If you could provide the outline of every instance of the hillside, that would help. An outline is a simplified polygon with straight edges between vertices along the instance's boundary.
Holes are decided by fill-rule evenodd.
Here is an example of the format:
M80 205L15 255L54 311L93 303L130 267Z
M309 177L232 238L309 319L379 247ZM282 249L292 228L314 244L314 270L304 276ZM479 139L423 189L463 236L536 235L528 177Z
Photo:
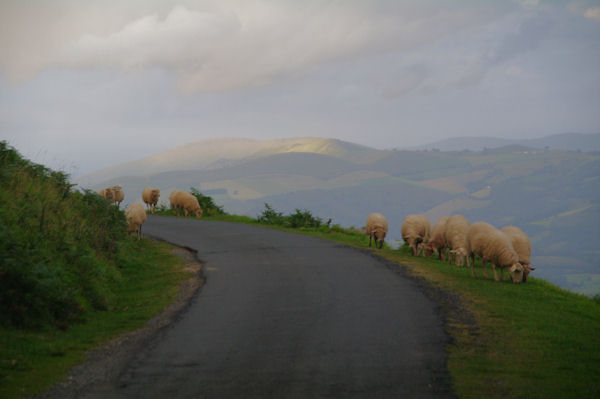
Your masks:
M367 163L382 156L386 152L338 140L317 138L300 138L269 140L256 140L237 138L203 140L176 147L148 157L110 167L81 177L77 182L83 186L92 186L106 180L124 176L142 176L170 171L189 170L211 170L236 165L242 160L247 160L272 155L290 153L310 153L330 156L358 163Z
M536 274L566 288L589 294L600 292L600 264L598 260L597 240L600 234L600 156L592 153L551 150L535 150L515 145L475 152L380 151L333 141L334 148L350 148L360 152L363 157L338 153L334 155L298 152L292 152L258 155L238 160L232 165L209 169L173 171L140 176L118 177L92 187L96 189L119 183L125 188L126 203L138 199L143 188L149 184L162 190L162 199L165 203L171 190L194 187L211 196L229 212L255 217L263 208L265 202L284 212L306 209L323 218L345 226L362 226L367 213L378 210L390 218L390 239L399 239L401 220L410 213L425 213L433 224L440 216L461 213L473 221L487 221L499 227L516 224L532 237L534 262L537 267Z
M600 151L600 134L565 133L534 139L509 139L493 137L460 137L447 139L409 148L411 150L429 150L436 149L442 151L461 151L465 150L474 151L481 151L488 147L488 149L515 145L537 149L545 149L546 147L557 150L582 151L589 152L596 151Z

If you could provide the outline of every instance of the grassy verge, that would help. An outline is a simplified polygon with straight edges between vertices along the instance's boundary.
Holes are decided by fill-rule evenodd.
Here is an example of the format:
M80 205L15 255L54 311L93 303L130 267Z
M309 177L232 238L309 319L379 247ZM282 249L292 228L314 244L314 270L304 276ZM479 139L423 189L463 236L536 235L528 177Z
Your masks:
M507 281L498 283L483 279L481 267L476 267L477 278L472 278L470 269L451 266L438 260L412 257L406 249L395 250L386 246L383 250L372 250L383 258L407 268L410 274L425 279L429 285L453 293L459 300L459 305L442 303L447 321L447 330L454 342L448 347L449 357L448 365L455 393L461 398L600 398L600 301L563 290L543 280L530 277L526 284L515 285ZM336 227L291 229L274 226L284 230L298 232L331 240L364 249L368 248L368 239L361 233ZM209 217L209 219L258 224L256 219L227 216Z
M144 239L140 241L129 240L126 245L130 246L119 263L120 278L111 283L115 298L108 311L94 311L85 313L82 322L72 324L68 330L63 331L52 326L37 330L0 327L0 397L5 398L27 397L40 393L64 377L70 368L82 362L85 352L126 332L139 328L175 299L179 285L190 275L183 271L185 261L171 253L173 246Z

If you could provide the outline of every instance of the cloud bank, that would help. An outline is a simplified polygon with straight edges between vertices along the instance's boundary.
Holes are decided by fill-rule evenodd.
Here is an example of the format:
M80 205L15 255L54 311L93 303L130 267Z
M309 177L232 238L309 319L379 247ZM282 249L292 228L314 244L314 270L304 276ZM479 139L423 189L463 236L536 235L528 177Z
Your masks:
M185 92L219 91L247 87L263 86L278 79L298 76L324 63L357 57L372 53L408 51L473 25L482 23L498 9L490 2L458 5L447 1L364 2L358 1L298 1L238 0L240 1L132 2L106 7L97 2L63 1L37 4L3 3L0 7L0 34L0 68L12 81L27 80L50 68L111 68L131 72L152 68L166 69L176 74L178 87ZM418 73L407 80L419 79Z

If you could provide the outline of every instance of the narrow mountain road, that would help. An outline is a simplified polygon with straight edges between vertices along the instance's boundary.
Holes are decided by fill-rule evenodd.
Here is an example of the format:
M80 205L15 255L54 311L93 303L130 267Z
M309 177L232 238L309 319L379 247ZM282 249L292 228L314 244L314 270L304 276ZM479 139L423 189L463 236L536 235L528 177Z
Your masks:
M435 305L420 291L417 284L390 270L385 263L366 253L324 240L250 225L152 216L144 225L144 234L197 250L199 259L204 263L207 282L180 319L164 331L123 370L116 384L86 394L88 398L340 398L409 398L452 397L446 370L444 346L448 340Z

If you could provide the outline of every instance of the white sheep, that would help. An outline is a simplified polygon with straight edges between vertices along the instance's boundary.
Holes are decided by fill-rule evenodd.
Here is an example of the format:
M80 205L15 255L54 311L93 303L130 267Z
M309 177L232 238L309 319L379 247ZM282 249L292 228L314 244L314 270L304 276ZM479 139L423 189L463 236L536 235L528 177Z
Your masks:
M155 207L158 202L160 195L160 190L152 187L146 187L145 189L144 187L142 194L142 198L147 207L150 209L151 213L154 213Z
M179 190L173 190L170 195L169 198L170 202L170 206L173 211L173 209L175 210L177 215L179 216L178 196L181 191Z
M380 213L371 213L368 217L366 223L365 231L369 238L369 247L371 247L372 239L375 239L375 248L382 248L383 246L385 237L388 231L388 224L386 218Z
M402 223L401 230L402 237L404 241L411 249L411 254L414 256L419 254L424 242L428 241L431 229L429 220L423 214L411 214L406 217Z
M124 198L124 193L120 185L116 185L111 188L113 193L113 202L119 207Z
M141 237L141 229L142 225L147 219L146 213L142 205L138 203L133 203L127 207L126 212L125 211L127 223L126 231L130 233L135 232L139 240Z
M452 215L448 220L446 224L445 239L450 252L449 261L455 260L454 261L457 266L464 266L464 260L467 259L467 267L469 261L467 257L467 238L466 238L470 223L464 215Z
M107 188L100 190L98 193L99 195L112 203L113 202L114 194L112 188Z
M424 245L423 249L424 255L428 258L432 256L433 252L438 251L438 258L443 261L445 257L446 241L445 236L446 224L449 218L448 216L443 216L436 222L431 231L431 236L428 242Z
M506 226L500 230L509 237L513 246L519 257L519 262L523 267L523 282L526 282L529 273L536 268L531 265L530 256L531 258L531 244L528 236L519 228L515 226Z
M522 282L523 276L523 267L518 261L518 255L514 249L508 236L490 224L483 222L478 222L470 225L467 235L467 251L471 261L472 276L475 277L474 266L474 259L475 255L479 255L482 259L484 273L484 277L487 278L486 264L491 262L494 273L494 277L495 281L499 281L496 268L501 268L503 278L503 269L508 268L513 282L518 283Z
M178 201L178 205L183 208L186 217L190 214L194 214L196 217L201 218L202 216L202 210L199 204L197 197L189 193L184 191L180 191L176 197L176 201Z

